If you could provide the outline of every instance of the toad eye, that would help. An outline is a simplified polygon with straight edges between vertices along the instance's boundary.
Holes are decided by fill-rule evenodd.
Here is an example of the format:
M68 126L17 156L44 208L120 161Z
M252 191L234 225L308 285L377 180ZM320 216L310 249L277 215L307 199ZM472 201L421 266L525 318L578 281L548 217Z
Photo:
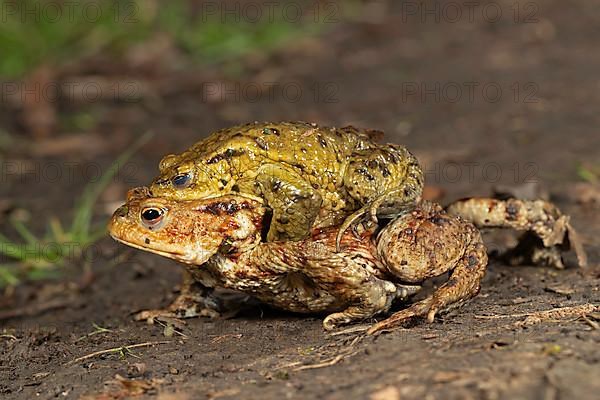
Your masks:
M164 218L164 210L159 208L149 207L142 210L141 214L141 218L142 222L147 228L152 229L158 228Z
M189 173L185 173L177 175L172 179L173 186L179 189L185 188L189 185L191 181L191 177Z

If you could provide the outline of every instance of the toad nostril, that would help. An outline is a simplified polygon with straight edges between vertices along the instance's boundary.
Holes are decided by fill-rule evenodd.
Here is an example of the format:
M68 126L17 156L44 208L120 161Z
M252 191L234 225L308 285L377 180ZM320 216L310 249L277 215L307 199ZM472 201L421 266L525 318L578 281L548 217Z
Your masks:
M115 212L118 217L126 217L128 213L128 207L125 205L124 205L120 207Z

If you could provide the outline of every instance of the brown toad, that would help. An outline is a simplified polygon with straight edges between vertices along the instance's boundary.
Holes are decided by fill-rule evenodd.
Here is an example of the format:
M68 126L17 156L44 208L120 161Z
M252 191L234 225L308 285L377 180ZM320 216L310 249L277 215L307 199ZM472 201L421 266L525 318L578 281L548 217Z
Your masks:
M439 311L463 302L477 294L487 265L487 254L478 229L459 215L469 218L481 227L507 227L534 233L539 241L533 248L540 261L561 267L561 254L569 248L569 239L574 245L581 265L586 265L585 255L567 218L552 205L543 201L469 199L456 202L448 208L451 215L434 203L422 202L412 211L396 218L382 228L373 224L353 233L345 233L342 237L343 251L336 252L336 227L314 229L310 237L300 241L262 242L261 234L266 228L266 208L261 200L236 195L200 200L180 201L151 197L146 187L130 190L127 203L115 212L109 226L110 233L113 238L130 246L155 253L185 263L187 272L181 294L167 310L144 311L137 316L141 319L168 316L216 315L215 302L207 293L211 288L222 287L240 291L281 309L302 313L324 312L329 314L323 322L325 329L332 329L338 325L367 319L388 310L395 300L404 299L417 292L424 280L450 272L448 280L430 295L373 326L370 333L391 328L411 317L426 316L430 323Z

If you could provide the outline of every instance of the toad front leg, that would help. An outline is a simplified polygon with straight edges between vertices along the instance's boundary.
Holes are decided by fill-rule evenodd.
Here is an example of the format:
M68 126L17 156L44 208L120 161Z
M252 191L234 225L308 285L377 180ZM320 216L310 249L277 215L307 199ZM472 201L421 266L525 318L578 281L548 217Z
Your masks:
M377 240L377 253L389 271L403 282L416 283L451 271L449 279L430 296L376 324L368 330L370 334L395 327L409 318L426 316L429 322L433 322L435 316L438 312L460 304L478 294L487 264L487 253L479 232L473 225L458 218L447 215L440 206L424 201L416 210L395 220L382 230Z
M200 316L214 318L219 317L224 309L220 299L213 294L213 289L204 285L188 271L184 270L180 293L178 297L165 309L147 310L142 311L135 314L134 319L141 321L152 321L155 319L168 318L190 318Z
M587 257L577 233L570 223L569 216L563 215L557 207L550 203L543 200L520 200L516 199L500 200L489 198L472 198L458 201L447 206L448 213L459 216L473 223L479 228L509 228L525 232L518 246L507 253L509 260L513 261L547 265L559 268L564 268L562 254L572 248L576 254L579 266L583 267L587 265Z
M405 148L401 146L390 144L379 148L357 151L351 155L344 177L344 186L350 196L364 206L349 216L340 227L336 244L338 252L340 250L339 243L342 236L349 227L366 216L376 222L378 217L385 218L392 218L411 210L419 203L422 193L424 180L422 170L416 158Z
M273 212L271 224L267 236L269 242L286 240L299 241L309 236L311 228L320 210L322 202L321 196L315 191L311 185L296 172L279 164L267 164L260 167L255 180L249 181L241 181L237 184L241 190L255 191L256 187L245 189L247 185L257 185L260 192Z

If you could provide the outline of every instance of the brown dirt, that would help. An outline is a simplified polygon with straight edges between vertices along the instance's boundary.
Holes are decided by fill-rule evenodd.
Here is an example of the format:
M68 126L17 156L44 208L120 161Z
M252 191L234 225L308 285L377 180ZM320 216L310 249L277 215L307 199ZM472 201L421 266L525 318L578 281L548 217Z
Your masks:
M131 312L168 304L178 280L177 265L160 257L127 249L105 238L101 243L102 254L94 260L94 279L82 288L61 281L24 285L0 302L3 314L28 307L48 307L44 312L0 322L5 334L0 337L0 392L2 398L117 398L134 393L165 399L220 398L280 399L285 398L455 399L486 398L593 399L600 393L600 335L598 311L583 317L573 314L537 319L523 315L556 308L600 304L599 221L598 206L579 204L569 195L577 179L578 164L594 165L600 158L597 128L600 124L597 38L600 15L584 2L565 4L557 0L536 3L535 23L514 23L512 2L498 2L504 13L499 22L489 24L477 11L472 23L465 14L459 23L420 21L416 15L403 20L401 5L382 10L372 5L361 21L336 23L321 41L301 41L253 67L240 83L279 80L302 84L301 101L292 103L281 96L260 101L204 99L197 82L227 82L215 72L195 71L152 75L153 98L119 105L95 105L100 123L90 135L104 139L105 147L35 157L19 148L7 153L6 160L45 164L55 161L105 165L137 134L151 127L158 135L136 158L131 180L117 182L104 200L117 200L129 186L150 181L160 155L182 149L213 129L247 120L311 120L324 124L356 124L385 130L387 140L407 144L426 164L428 184L444 190L444 203L466 195L487 195L494 184L517 185L531 178L541 184L580 230L589 254L590 268L559 270L526 266L513 268L492 260L479 297L429 325L418 321L402 330L372 338L356 339L357 333L335 336L324 333L320 316L305 317L256 307L227 320L190 319L181 336L164 337L164 327L133 322ZM65 216L85 179L60 180L3 178L2 197L44 219L49 212ZM477 91L472 102L465 92L458 101L451 101L450 82L463 87L468 82L499 85L504 94L494 103ZM80 356L111 348L163 341L169 342L99 356L72 363ZM442 87L439 102L433 94L409 95L406 90L421 82ZM334 103L312 96L314 87L335 88ZM507 239L503 234L485 236L492 249L503 247ZM93 322L112 331L83 337L94 330ZM531 81L536 102L524 101ZM8 126L16 126L7 112L2 114ZM80 274L73 273L67 282L80 280ZM515 102L514 84L521 90ZM322 363L321 368L297 368Z

